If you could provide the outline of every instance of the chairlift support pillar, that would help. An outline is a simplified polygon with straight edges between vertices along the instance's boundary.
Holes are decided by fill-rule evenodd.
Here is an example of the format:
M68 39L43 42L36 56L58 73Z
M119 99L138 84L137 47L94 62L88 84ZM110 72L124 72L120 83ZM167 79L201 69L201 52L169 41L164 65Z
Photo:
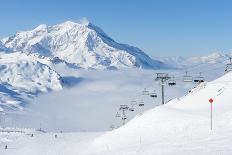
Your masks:
M0 111L0 128L2 123L2 127L4 127L4 121L5 123L4 119L4 115L5 115L7 114L3 111Z
M232 57L229 58L230 61L226 66L225 72L227 73L231 71L232 71Z
M122 115L123 125L125 125L127 117L126 116L126 112L129 108L128 105L120 105L119 111L120 109L122 111Z
M157 73L156 72L157 76L155 80L157 81L161 81L161 86L162 100L162 104L165 104L164 91L164 86L166 81L170 79L169 75L166 73Z

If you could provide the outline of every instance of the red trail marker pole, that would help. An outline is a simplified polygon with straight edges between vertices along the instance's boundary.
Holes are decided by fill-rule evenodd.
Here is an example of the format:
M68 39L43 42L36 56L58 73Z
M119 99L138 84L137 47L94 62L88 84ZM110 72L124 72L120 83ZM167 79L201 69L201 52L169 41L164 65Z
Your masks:
M213 114L212 111L213 113L213 109L212 102L213 104L213 99L209 99L210 105L210 128L212 131L213 121Z

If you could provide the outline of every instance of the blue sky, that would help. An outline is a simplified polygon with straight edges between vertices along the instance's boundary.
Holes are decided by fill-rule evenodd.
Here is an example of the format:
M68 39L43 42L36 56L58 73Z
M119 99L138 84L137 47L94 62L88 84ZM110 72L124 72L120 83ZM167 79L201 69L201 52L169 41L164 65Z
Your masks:
M232 51L232 1L220 0L113 0L38 0L3 0L0 6L0 38L12 35L16 32L22 30L28 30L33 28L40 24L44 23L50 25L56 24L68 20L72 20L76 21L84 17L88 19L93 23L101 28L116 41L136 46L140 48L153 57L168 56L175 56L179 55L183 56L204 55L209 53L218 51L225 52Z

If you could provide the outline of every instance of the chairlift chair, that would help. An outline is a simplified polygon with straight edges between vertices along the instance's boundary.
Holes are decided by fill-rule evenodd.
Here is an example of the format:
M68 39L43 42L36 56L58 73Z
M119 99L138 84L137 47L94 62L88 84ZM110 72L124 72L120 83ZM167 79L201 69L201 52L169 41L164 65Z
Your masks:
M194 82L199 83L204 82L204 77L203 77L201 72L200 71L199 76L195 77Z
M174 77L168 81L168 85L171 86L177 85L176 84L176 80L175 82Z
M183 82L192 82L193 81L193 77L187 74L189 73L187 71L186 73L183 77Z
M140 107L145 105L143 101L142 100L139 104Z
M116 117L121 117L121 115L117 112L115 116Z
M124 115L122 118L122 120L126 120L128 118Z
M133 100L132 99L131 104L132 107L136 105L137 103L137 102Z
M155 98L157 98L157 95L155 91L151 93L150 92L150 97Z
M134 111L135 110L134 107L137 103L136 101L131 101L131 108L130 106L129 111Z
M149 95L149 91L147 90L146 89L145 87L142 93L144 95Z

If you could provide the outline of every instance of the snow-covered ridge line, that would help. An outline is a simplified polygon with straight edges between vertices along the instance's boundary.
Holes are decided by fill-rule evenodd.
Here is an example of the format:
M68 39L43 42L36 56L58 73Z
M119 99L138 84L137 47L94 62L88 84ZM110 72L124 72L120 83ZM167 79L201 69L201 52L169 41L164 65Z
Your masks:
M171 66L175 66L175 68L182 68L187 67L192 65L201 64L224 64L229 62L229 57L231 57L232 56L232 52L225 53L215 52L205 56L197 56L185 58L180 56L174 57L160 58L160 60L166 64L170 65Z

